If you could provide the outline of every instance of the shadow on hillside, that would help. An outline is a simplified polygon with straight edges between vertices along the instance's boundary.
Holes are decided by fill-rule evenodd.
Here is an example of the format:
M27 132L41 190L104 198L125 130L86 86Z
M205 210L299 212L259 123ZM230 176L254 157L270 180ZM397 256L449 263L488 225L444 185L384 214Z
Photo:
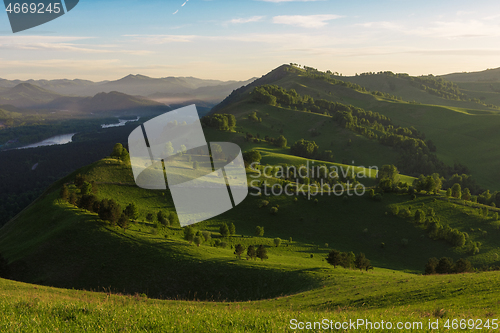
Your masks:
M148 241L120 231L103 226L102 222L95 222L95 216L79 212L81 220L51 234L37 250L12 263L12 278L20 281L64 288L72 288L101 291L105 289L113 292L127 294L143 293L153 298L217 301L238 301L263 299L292 294L318 287L320 283L305 271L285 271L272 269L260 260L250 263L243 259L240 263L232 262L232 255L226 259L221 257L205 260L198 257L189 250L189 245L179 241L156 239ZM64 209L69 219L74 212L70 209Z

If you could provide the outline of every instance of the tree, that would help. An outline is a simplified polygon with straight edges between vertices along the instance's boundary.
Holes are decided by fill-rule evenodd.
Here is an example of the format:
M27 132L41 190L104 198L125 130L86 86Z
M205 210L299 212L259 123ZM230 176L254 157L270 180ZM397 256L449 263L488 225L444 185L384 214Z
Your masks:
M202 233L203 239L204 237L205 242L207 242L211 240L211 233L208 231L203 231Z
M74 183L77 188L81 188L81 187L86 180L84 176L79 173L75 177Z
M199 170L199 162L198 161L194 161L193 164L193 169L197 170L198 168Z
M279 247L281 243L281 239L279 238L275 238L274 241L275 246L278 247Z
M460 258L455 264L455 272L458 273L471 272L473 271L473 267L471 263L468 260Z
M146 221L151 222L153 222L154 218L154 215L152 213L148 213L146 216Z
M111 225L115 225L117 221L120 217L122 214L122 210L118 203L112 199L103 199L100 204L99 210L98 214L101 219L107 221L111 223Z
M127 217L132 220L136 220L137 219L139 215L137 207L135 203L131 203L125 208L124 212Z
M258 236L262 237L264 234L264 227L258 226L257 226L255 230L256 237L257 236Z
M81 187L80 186L81 195L88 195L92 194L92 186L89 182L85 181L84 181Z
M360 269L361 270L366 269L366 270L371 266L370 262L371 261L366 258L364 253L358 253L360 254L356 255L354 263L356 268Z
M281 135L276 139L275 144L275 145L281 148L285 148L287 145L287 139L282 135Z
M165 145L163 153L166 155L164 156L170 156L174 154L174 148L171 142L169 140Z
M278 213L278 209L277 207L273 207L270 209L270 213L273 215L276 215Z
M114 146L113 150L110 156L117 159L121 159L124 147L123 146L121 143L116 143Z
M462 199L468 201L471 199L471 193L469 189L467 188L466 187L463 191L462 195Z
M335 269L337 265L341 265L342 260L341 255L341 254L337 249L336 251L335 249L330 251L326 259L326 260L329 264L334 266Z
M438 259L433 257L429 259L425 267L425 274L427 275L436 274L436 267L438 266L439 262L439 260Z
M88 194L82 196L78 203L80 208L98 213L99 210L98 209L94 209L94 204L97 200L98 201L97 197L92 194Z
M198 248L202 242L202 236L200 236L196 235L195 237L194 235L194 243L195 243Z
M124 161L125 162L130 162L130 157L129 153L126 148L123 148L122 152L120 156L120 160Z
M342 252L341 255L341 263L340 265L345 268L350 268L353 266L354 262L355 256L353 252Z
M117 222L119 226L125 230L126 230L129 224L129 220L128 216L124 213L122 213Z
M229 233L231 236L235 235L235 231L236 232L234 223L230 223L228 227L229 229Z
M250 245L247 250L247 255L250 259L254 259L255 261L256 255L256 251L254 246L252 245Z
M230 235L230 231L228 225L225 223L224 223L220 225L219 231L222 236L222 237L226 237Z
M164 226L166 226L170 224L168 218L167 220L167 216L163 211L159 210L157 214L157 221L163 225Z
M392 184L397 184L399 180L399 172L395 165L383 165L383 166L379 171L377 175L379 182L380 182L385 179L390 179Z
M260 152L253 150L243 153L243 158L245 163L249 165L250 165L253 163L259 163L262 158Z
M451 191L452 197L460 199L462 195L461 186L460 184L456 183L452 186Z
M235 248L235 250L234 254L236 254L241 260L241 254L245 251L245 247L240 244L237 244Z
M64 184L60 191L60 196L64 201L68 201L69 197L69 192L68 188L66 184Z
M267 249L262 245L260 245L257 250L255 255L263 261L264 259L268 259L267 253Z
M190 226L188 226L184 228L184 239L190 242L190 243L194 240L195 234L196 234L194 229Z
M450 198L452 196L452 192L451 188L448 188L446 192L446 197Z
M446 257L444 257L440 259L436 268L436 273L441 274L447 274L452 272L453 270L453 259Z

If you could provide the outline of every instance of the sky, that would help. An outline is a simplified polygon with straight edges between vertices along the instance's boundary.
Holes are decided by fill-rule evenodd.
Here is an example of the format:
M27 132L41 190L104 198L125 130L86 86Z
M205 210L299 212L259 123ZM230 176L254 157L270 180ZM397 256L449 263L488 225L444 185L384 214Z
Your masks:
M210 0L80 0L79 4L70 12L57 19L35 28L15 34L11 31L6 12L0 13L0 79L63 79L114 80L130 74L140 74L153 77L190 76L206 79L243 80L261 76L284 63L293 63L350 75L365 72L391 71L413 75L440 74L469 71L477 71L500 67L500 1L424 0L415 1L403 0Z

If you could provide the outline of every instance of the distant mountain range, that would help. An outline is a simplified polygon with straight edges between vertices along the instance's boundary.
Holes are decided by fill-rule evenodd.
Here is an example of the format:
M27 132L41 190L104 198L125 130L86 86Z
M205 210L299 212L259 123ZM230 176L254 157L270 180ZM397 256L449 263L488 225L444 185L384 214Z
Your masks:
M10 80L0 79L0 93L4 93L8 92L10 88L16 87L22 84L29 84L31 88L36 87L49 91L55 94L74 96L93 96L99 93L119 92L130 95L138 95L168 103L173 100L175 105L180 102L185 103L190 100L199 100L214 105L222 100L234 90L253 81L254 79L243 81L231 81L209 80L200 79L192 77L176 77L154 78L142 75L129 75L120 79L113 81L107 81L95 82L87 80L81 80L77 79L73 80L62 79L58 80ZM27 105L34 104L28 101Z

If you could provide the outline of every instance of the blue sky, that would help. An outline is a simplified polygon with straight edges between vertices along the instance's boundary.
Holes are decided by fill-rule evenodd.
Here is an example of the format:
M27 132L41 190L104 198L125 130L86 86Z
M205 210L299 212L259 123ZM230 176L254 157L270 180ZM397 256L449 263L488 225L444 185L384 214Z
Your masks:
M286 0L191 0L187 1L125 0L80 0L79 5L61 18L24 32L12 34L5 12L0 13L0 77L9 79L74 78L97 80L116 79L131 73L155 77L176 76L189 76L227 80L243 80L262 75L282 64L291 62L350 75L361 72L388 70L416 75L471 71L500 67L500 3L496 1L418 1L396 0L367 1L307 0L300 1Z

